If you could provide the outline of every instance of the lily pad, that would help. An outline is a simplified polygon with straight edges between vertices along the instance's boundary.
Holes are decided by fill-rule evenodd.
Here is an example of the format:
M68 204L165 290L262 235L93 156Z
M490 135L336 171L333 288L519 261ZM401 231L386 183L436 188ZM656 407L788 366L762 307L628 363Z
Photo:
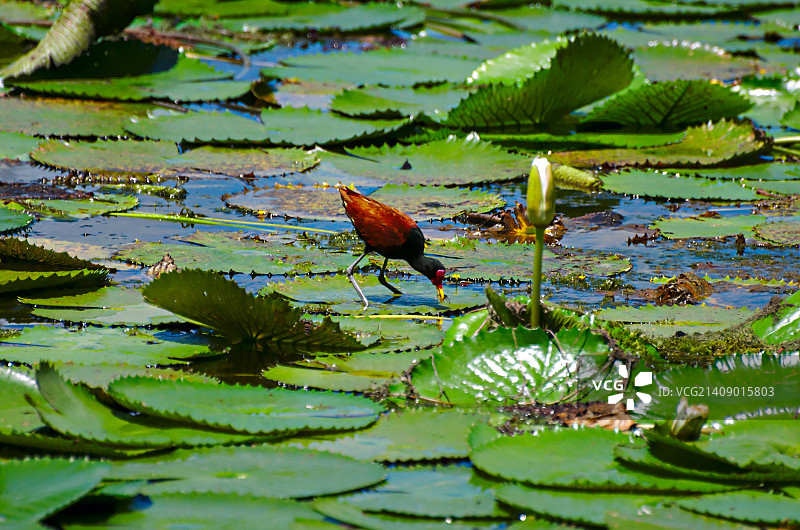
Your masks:
M703 79L725 81L730 81L757 73L758 64L755 60L732 56L725 50L709 44L707 38L700 38L701 42L689 42L687 33L683 32L680 42L668 41L649 43L646 47L635 49L632 54L636 63L650 80L668 82L674 79ZM702 24L703 29L711 26L712 30L714 25ZM660 30L659 26L653 26L656 31Z
M175 238L179 243L153 242L140 242L116 253L114 258L144 265L151 265L159 261L168 252L179 267L198 268L205 270L230 271L259 274L288 274L333 272L343 270L356 260L357 256L349 253L327 252L313 246L306 247L292 245L292 239L266 237L252 238L241 232L207 232L199 231L192 235Z
M628 166L681 167L712 166L754 156L765 149L765 143L758 138L750 124L723 120L717 122L688 128L684 140L680 142L663 146L637 149L606 149L558 152L548 155L549 161L581 168L590 168L604 165L612 167Z
M226 17L236 17L262 15L278 15L285 14L289 8L284 4L267 0L161 0L154 6L154 12L163 15L203 16L215 18Z
M530 158L508 153L502 149L475 138L460 139L452 137L420 145L369 147L354 148L347 151L352 157L327 152L322 154L322 159L332 164L339 170L351 175L374 178L383 181L398 183L434 185L473 184L514 179L527 174L530 169Z
M800 294L796 293L782 302L781 306L774 319L770 316L760 319L753 323L752 329L755 334L764 341L770 344L778 344L795 340L800 339Z
M369 512L386 512L427 517L513 517L513 512L499 506L494 498L492 487L499 485L478 476L472 468L458 466L396 468L388 472L385 483L370 490L340 498L343 502Z
M279 388L268 390L261 387L213 384L198 382L160 380L145 377L131 377L114 381L109 387L108 393L115 400L128 408L148 415L196 424L205 427L254 434L265 434L317 430L342 430L362 428L374 422L382 408L366 398L351 395L328 392L293 391Z
M367 4L350 7L324 3L293 7L290 16L272 16L261 18L247 18L225 21L222 25L228 30L251 33L259 32L292 31L302 32L313 31L324 33L329 32L356 32L385 30L394 27L407 27L419 24L424 20L424 12L416 7L391 4Z
M4 486L0 496L0 510L4 523L11 526L26 527L37 527L39 520L78 500L99 485L109 470L108 464L98 462L62 459L25 459L0 462L0 475Z
M19 133L3 131L0 131L0 160L5 159L14 159L26 162L29 158L28 153L37 147L43 141L39 138L36 138ZM6 98L0 98L1 101Z
M648 305L640 308L622 307L600 310L595 314L598 318L611 321L624 322L650 335L661 336L671 336L678 332L689 333L713 331L718 331L740 323L753 315L753 311L745 308L737 309L732 309L702 305L690 306L658 306Z
M236 176L252 172L259 176L281 175L298 171L306 171L319 163L314 155L310 155L299 149L239 149L206 147L180 152L174 144L165 142L141 141L124 141L68 142L52 141L43 145L33 154L35 160L46 165L71 170L79 170L102 174L114 174L118 173L145 174L161 173L167 176L192 171L204 171Z
M127 331L121 328L105 328L89 327L77 329L43 326L34 326L23 329L11 336L3 338L1 358L6 361L31 365L42 362L71 362L77 364L120 364L134 366L150 366L158 364L184 364L187 360L216 354L210 350L206 339L191 333L156 331L149 332L138 330Z
M800 244L800 220L788 220L762 224L755 227L755 232L758 237L777 245L787 245L791 246Z
M94 284L103 282L109 273L105 270L90 270L86 269L66 271L25 271L0 269L0 294L23 292L71 285Z
M620 172L607 174L602 179L604 188L615 192L648 197L659 197L673 199L717 199L731 201L755 201L761 199L754 190L737 183L725 180L713 180L700 177L684 176L657 171L629 170Z
M112 212L118 212L133 209L140 203L135 196L116 194L108 194L96 193L89 199L18 199L18 203L27 210L64 220L83 219Z
M711 179L745 179L750 182L761 181L789 181L800 180L800 164L792 163L776 162L772 163L719 168L684 169L679 171L682 175L687 174L705 177ZM668 172L674 172L669 169L664 169Z
M671 239L724 237L739 234L752 235L755 227L765 222L767 218L761 215L740 215L728 217L701 217L676 219L668 218L659 220L652 224L652 228L658 229L663 236Z
M104 325L115 325L138 326L180 322L186 322L183 318L145 302L139 290L115 286L107 286L90 292L43 298L19 298L20 302L35 306L33 314L48 319L90 323Z
M483 304L483 294L479 291L455 287L451 289L445 284L446 301L440 303L437 298L435 289L427 279L400 280L389 277L389 281L405 293L399 297L394 295L378 281L377 274L372 275L356 275L355 278L365 295L370 301L370 308L379 313L399 313L440 314L444 312L465 309ZM343 314L359 312L363 305L346 275L329 276L299 277L284 282L269 284L261 290L262 294L274 292L304 305L313 305L334 313Z
M677 504L683 508L697 513L752 523L783 525L800 523L800 508L795 498L761 492L735 492L694 499L684 500Z
M574 390L578 356L604 354L609 350L601 336L591 334L588 330L580 331L574 328L559 331L554 341L541 329L532 330L521 327L516 329L502 328L489 332L484 331L460 340L445 341L440 351L414 368L411 381L416 391L424 398L460 405L472 405L484 403L504 403L517 400L528 402L556 402Z
M300 447L349 456L360 460L375 461L398 462L433 460L447 458L465 458L469 451L467 437L472 427L481 418L455 411L440 411L433 409L418 409L394 412L382 417L374 426L353 434L341 435L320 435L291 439L283 443L296 447Z
M388 184L368 195L374 199L399 209L419 222L449 218L468 212L486 212L505 205L498 196L485 192L435 186L416 186ZM347 220L338 191L330 186L278 186L250 189L227 198L226 203L232 206L254 211L260 214L266 213L311 219L336 220Z
M24 228L34 221L34 217L26 212L8 208L4 206L0 205L0 234L11 232Z
M455 238L454 240L430 243L428 252L458 258L452 265L451 278L496 281L503 279L509 280L528 281L533 273L533 262L534 244L507 244L479 242L463 238ZM594 276L612 276L630 270L632 265L629 260L621 256L574 250L556 253L545 249L543 257L543 270L546 275L566 275L574 272Z
M405 50L397 48L389 50L381 50L362 53L344 53L304 55L283 59L280 66L267 68L261 71L265 77L310 80L332 82L345 82L360 85L378 82L385 86L412 86L425 83L447 82L456 83L463 81L478 64L478 60L465 58L409 53Z
M142 493L149 495L168 493L231 493L261 497L284 498L301 498L349 491L366 487L382 480L386 472L379 464L357 461L348 457L321 452L292 448L260 445L251 447L216 447L201 449L175 451L169 454L122 463L112 469L110 477L120 480L158 480L141 488Z
M155 107L145 104L139 104L93 101L53 98L7 98L0 98L0 121L4 130L32 135L51 136L108 136L124 134L123 124L130 122L131 117L145 115Z
M357 117L390 118L412 117L418 114L436 115L445 113L470 93L462 89L453 88L448 85L441 85L432 87L406 88L383 87L369 86L346 90L335 96L331 103L331 110L344 114Z

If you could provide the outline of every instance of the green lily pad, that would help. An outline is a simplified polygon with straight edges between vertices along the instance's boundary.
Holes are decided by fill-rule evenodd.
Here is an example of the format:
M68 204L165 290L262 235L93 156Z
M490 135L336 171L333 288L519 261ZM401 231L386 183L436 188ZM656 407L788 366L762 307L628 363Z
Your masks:
M203 449L179 450L166 455L140 459L115 465L109 477L120 480L158 479L140 490L147 495L167 493L232 493L262 497L283 498L308 497L349 491L366 487L382 480L385 474L384 468L377 464L357 461L349 457L317 451L265 445L249 447L215 447Z
M107 286L90 292L74 295L67 295L43 298L19 298L20 302L35 306L33 314L45 318L75 322L83 322L104 325L115 325L138 326L180 322L186 322L183 318L145 302L140 291L117 286Z
M723 180L712 180L700 177L687 176L658 171L629 170L621 172L607 174L602 179L604 188L615 192L648 197L660 197L674 199L717 199L731 201L755 201L761 199L754 190L734 182Z
M459 466L397 468L389 471L385 483L370 490L341 498L341 501L365 511L374 512L387 512L428 517L513 517L512 512L499 506L494 498L492 487L497 485L477 475L473 469Z
M604 309L596 312L596 316L602 319L633 324L633 328L638 329L650 335L663 336L671 336L679 331L686 333L718 331L740 323L753 315L753 311L745 308L733 309L701 305L691 306L658 306L648 305L640 308L626 307L619 307L611 309Z
M90 270L86 269L62 271L32 271L4 270L0 269L0 294L13 293L38 290L69 285L94 284L103 282L108 274L108 270Z
M260 274L288 274L333 272L343 270L356 260L357 254L324 251L311 245L307 248L291 245L292 239L276 238L252 238L241 232L207 232L199 231L189 236L174 238L180 243L152 242L139 242L114 254L115 259L146 265L156 264L167 252L173 257L178 267Z
M315 166L318 162L317 158L299 149L238 149L211 147L204 147L182 152L172 143L147 141L118 141L72 142L68 144L58 141L50 141L34 152L34 159L43 164L64 169L79 170L102 174L130 173L135 174L147 174L160 173L168 176L189 171L204 171L237 176L251 172L259 176L281 175L298 171L305 171Z
M459 310L484 304L483 293L474 290L451 288L445 284L445 293L448 298L443 303L438 301L436 290L427 278L408 280L389 278L390 282L405 293L400 296L395 296L384 286L379 283L377 275L360 275L355 275L355 279L370 302L370 308L378 313L425 314L440 314L447 311ZM298 277L282 283L269 284L260 290L261 295L274 292L305 305L313 305L338 314L346 314L360 312L363 305L348 278L344 275L330 276Z
M648 84L626 91L593 110L583 121L588 122L608 122L628 126L659 130L676 130L710 121L717 121L724 118L734 118L750 109L754 105L738 94L723 86L703 80L679 80Z
M304 32L308 31L327 32L351 32L378 31L392 27L406 27L420 24L424 19L424 12L416 7L391 4L368 4L349 7L333 4L320 3L293 7L290 16L270 16L262 18L247 18L225 21L222 26L232 31L252 33L259 32L290 31Z
M8 158L23 161L29 160L28 153L36 148L42 141L40 138L36 138L19 133L14 132L0 131L0 160ZM1 101L6 98L0 98Z
M359 353L344 357L324 356L305 361L297 361L294 366L279 365L265 370L262 374L265 378L285 384L301 387L310 387L337 391L375 393L387 391L389 387L400 383L401 376L421 360L429 356L429 352L405 352L389 354Z
M796 102L794 107L786 112L781 119L781 124L785 126L790 127L794 129L800 129L800 101Z
M553 40L546 40L538 42L533 42L517 47L498 56L487 60L474 70L467 80L469 84L502 83L513 85L520 83L526 79L532 77L535 73L544 68L548 68L557 51L570 43L570 39L565 37L559 37Z
M420 145L369 147L361 147L348 150L350 156L324 152L321 159L332 164L339 170L354 176L374 178L383 181L398 183L434 185L473 184L514 179L527 174L530 169L530 158L508 153L502 149L475 138L460 139L452 137Z
M62 459L32 459L28 460L7 461L0 463L0 476L4 486L0 496L0 510L4 524L21 528L26 527L38 527L38 521L85 496L99 484L109 470L108 464L98 462Z
M105 328L89 327L77 329L43 326L28 327L9 337L3 337L1 358L9 362L16 362L31 365L42 362L72 362L78 364L119 364L135 366L149 366L159 364L182 364L193 358L214 355L209 349L207 340L192 334L166 331L145 332L140 330L126 331L121 328Z
M345 90L334 97L331 103L331 110L344 114L357 117L390 118L412 117L418 114L436 115L445 113L460 102L469 92L465 90L452 87L446 84L432 87L404 88L369 86Z
M758 73L758 64L755 60L732 56L725 50L709 44L707 38L701 38L701 42L689 42L685 33L680 42L656 42L634 50L632 55L636 63L650 80L669 82L675 79L702 79L728 81L739 79L747 75ZM703 24L703 28L715 25ZM656 31L661 29L655 26Z
M471 460L480 470L504 479L538 486L576 489L652 493L659 491L666 493L703 493L725 491L734 487L700 480L676 479L651 475L623 465L615 459L614 448L629 441L629 436L596 428L583 429L545 430L535 436L529 435L499 438L472 451Z
M770 316L760 319L753 323L752 328L754 334L769 344L777 344L797 340L800 336L800 296L796 293L783 301L775 319Z
M753 189L758 193L763 193L759 190L786 195L800 195L800 184L797 180L785 181L753 181L743 180L742 182L744 185Z
M750 182L761 181L787 181L800 180L800 164L779 162L772 163L719 168L683 169L679 171L682 175L686 174L700 176L712 179L744 179ZM665 169L665 171L672 173L672 169Z
M52 98L7 98L0 98L0 121L4 130L33 135L54 136L108 136L124 134L123 125L135 116L143 116L155 108L151 105Z
M755 227L765 222L767 218L761 215L738 215L740 216L722 217L717 218L711 217L704 217L675 219L671 218L661 219L652 224L651 227L658 229L663 236L671 239L724 237L739 234L752 235Z
M680 142L663 146L637 149L602 149L558 152L548 155L549 161L581 168L590 168L604 165L612 167L628 166L681 167L710 166L733 162L735 160L754 156L765 149L765 143L758 138L750 124L722 120L718 122L688 128L684 140Z
M380 418L374 426L353 434L321 435L290 439L283 443L293 447L300 447L349 456L360 460L375 461L400 462L432 460L447 458L465 458L469 450L466 438L472 427L480 418L455 411L440 411L433 409L417 409L394 412Z
M232 81L230 74L222 73L198 60L178 55L169 69L159 71L151 70L137 75L125 70L118 57L129 57L141 52L142 45L135 42L119 41L104 41L94 45L79 60L53 70L47 70L46 78L33 80L15 80L9 84L35 93L62 96L129 101L140 101L152 99L166 99L172 101L195 101L224 100L238 97L248 91L251 82ZM175 52L170 50L164 53L175 56ZM116 61L116 65L108 64Z
M186 494L155 494L148 496L148 502L137 504L127 511L117 511L96 523L98 526L130 528L165 528L170 526L231 528L236 527L258 527L267 521L276 528L288 528L297 529L299 522L318 521L322 518L306 504L297 501L262 498L236 494L206 493L188 493ZM81 525L69 525L76 528Z
M574 389L577 356L604 354L609 350L601 336L573 328L559 331L554 342L542 329L530 330L522 327L515 329L503 328L452 341L445 340L440 352L435 352L431 359L422 361L412 372L412 385L423 398L463 405L517 401L557 402Z
M735 10L734 6L726 5L715 5L710 1L703 5L659 3L654 3L644 0L554 0L551 5L558 8L594 13L613 14L628 14L643 18L657 17L662 18L676 18L683 19L687 17L711 17Z
M485 192L435 186L416 186L388 184L368 195L369 197L399 209L419 222L449 218L453 218L466 212L487 212L500 207L506 204L498 196ZM241 193L226 198L226 203L232 206L257 212L311 219L336 220L347 220L338 190L329 186L295 186L289 187L279 186L249 189Z
M752 523L783 525L800 523L800 508L796 499L780 495L760 492L734 492L694 499L684 500L677 503L680 507L697 513Z
M0 234L11 232L24 228L34 221L34 217L26 212L8 208L0 204Z
M203 16L215 18L263 15L279 15L284 14L288 11L289 7L282 3L274 2L269 0L161 0L154 6L154 12L163 15Z
M461 238L448 241L430 243L428 253L439 254L460 259L452 262L451 278L496 281L503 279L526 281L530 279L533 273L534 244L510 244L488 243ZM543 257L543 270L546 275L566 275L574 272L594 276L612 276L630 270L632 265L629 260L620 256L574 250L557 254L545 249ZM449 263L444 261L450 272Z
M578 146L588 148L594 148L598 146L633 148L652 147L670 144L682 141L685 136L685 131L670 133L643 133L639 132L615 133L607 132L603 133L577 132L566 134L541 133L519 134L481 134L483 139L511 148L516 147L529 151L534 151L540 148L560 148L552 144L564 144L563 148Z
M232 281L212 272L195 269L183 269L163 274L146 286L142 291L145 301L173 312L189 320L214 329L234 342L246 342L269 341L296 345L305 349L323 348L327 351L358 351L366 348L355 337L340 330L338 324L326 318L320 325L315 326L301 319L302 310L290 307L289 302L280 296L255 297Z
M309 146L347 143L385 136L406 124L406 120L358 120L315 109L286 107L281 109L263 110L261 116L261 123L229 113L194 113L160 116L128 125L127 130L145 138L172 142L235 143L261 143L288 146Z
M327 392L294 391L278 388L267 390L261 387L213 384L198 382L160 380L144 377L131 377L111 382L108 393L115 400L130 409L152 416L176 420L211 428L254 434L269 434L315 430L342 430L362 428L374 422L383 409L368 399L357 396Z
M755 227L755 232L758 237L777 245L785 245L792 246L800 244L800 220L791 220L787 221L779 221L770 223L760 224Z
M574 110L610 95L628 86L633 79L632 61L625 50L620 45L608 38L591 34L583 34L571 38L567 44L556 51L547 69L543 68L516 86L495 83L478 89L448 113L446 119L442 120L443 125L469 130L520 131L556 122Z
M312 80L316 81L352 83L358 85L371 84L377 82L385 86L410 86L440 82L458 83L464 80L479 63L476 59L410 53L403 49L397 48L389 50L380 50L362 53L332 53L297 56L281 60L281 66L265 68L261 74L268 78Z
M440 343L443 337L441 326L437 319L422 322L391 318L384 318L378 315L361 317L332 317L339 324L341 329L353 333L365 344L370 344L369 348L362 353L350 355L344 364L357 370L362 368L369 369L361 365L356 359L367 361L375 353L386 353L413 350L422 350ZM325 359L317 357L314 361L321 361ZM417 355L425 356L424 352Z
M134 196L115 194L108 194L96 193L91 199L17 199L19 207L44 215L66 220L81 219L101 215L108 213L129 210L136 207L139 203L138 199Z
M121 413L102 404L86 388L66 382L49 364L43 363L37 370L36 380L40 391L49 405L36 404L39 415L50 428L69 437L100 442L107 445L126 448L158 448L239 443L250 441L255 437L196 428L180 423L143 416L134 416Z

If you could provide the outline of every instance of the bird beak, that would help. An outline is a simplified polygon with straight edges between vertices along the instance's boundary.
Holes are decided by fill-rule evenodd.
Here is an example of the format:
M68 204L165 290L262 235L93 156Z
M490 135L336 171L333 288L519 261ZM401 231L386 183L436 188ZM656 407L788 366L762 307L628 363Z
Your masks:
M444 301L446 297L445 296L442 285L440 284L436 285L439 301L442 302Z

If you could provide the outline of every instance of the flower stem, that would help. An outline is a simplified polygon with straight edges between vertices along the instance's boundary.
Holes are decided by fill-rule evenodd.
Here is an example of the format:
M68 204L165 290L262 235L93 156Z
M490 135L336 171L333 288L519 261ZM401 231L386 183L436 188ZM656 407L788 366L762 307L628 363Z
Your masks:
M540 312L541 308L540 299L542 272L542 258L543 254L545 226L535 226L536 234L534 260L534 266L532 282L532 289L530 307L529 311L530 315L531 326L535 329L540 327Z

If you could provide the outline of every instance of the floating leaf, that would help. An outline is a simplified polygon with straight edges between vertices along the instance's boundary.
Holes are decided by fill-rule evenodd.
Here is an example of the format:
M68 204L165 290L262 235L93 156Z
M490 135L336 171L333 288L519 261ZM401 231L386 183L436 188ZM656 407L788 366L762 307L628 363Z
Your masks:
M674 133L605 133L575 132L567 134L542 133L520 134L483 134L482 138L507 147L518 147L522 149L531 151L541 147L551 150L550 146L556 149L576 146L588 148L599 146L635 148L660 146L682 141L685 136L684 130ZM553 144L564 144L561 146L553 146Z
M675 17L681 19L688 17L711 17L736 10L733 6L723 5L705 5L654 3L642 0L553 0L552 6L558 8L596 13L611 14L629 14L639 18L648 18L652 17L667 18Z
M172 526L193 527L216 527L220 528L243 527L258 527L269 521L270 525L276 528L297 528L298 521L317 521L322 518L306 504L297 501L261 498L236 494L204 493L191 493L187 494L167 494L149 495L147 503L133 503L130 511L118 511L95 524L108 527L164 528Z
M800 510L796 498L761 492L734 492L719 495L709 496L698 499L685 500L678 503L680 507L697 513L752 523L783 525L800 524Z
M440 412L433 409L417 409L391 413L383 417L372 427L350 435L319 435L308 437L290 439L285 443L293 447L300 447L349 456L360 460L375 461L401 462L450 458L465 458L468 452L467 437L470 429L480 418L453 411Z
M530 169L530 158L512 154L476 138L460 139L452 137L420 145L369 147L361 147L348 150L350 156L324 152L323 160L332 164L339 170L354 176L374 178L383 181L398 183L433 185L471 184L514 179L527 174Z
M488 60L475 69L467 80L469 84L503 83L513 85L519 84L531 77L541 69L549 68L552 60L558 50L567 46L572 42L569 38L560 36L554 40L547 40L539 42L532 42L516 48L494 58Z
M800 295L796 293L783 301L778 311L776 311L774 318L770 316L765 317L754 322L752 326L753 332L761 339L770 344L779 344L800 339Z
M341 430L362 428L374 422L382 408L366 398L350 395L325 392L292 391L279 388L268 390L261 387L211 384L199 382L159 380L145 377L131 377L114 381L109 388L110 396L126 407L148 415L197 424L206 427L255 434L261 434L315 430Z
M538 486L609 491L683 493L695 492L700 493L724 491L733 487L696 480L678 479L652 475L624 466L617 462L613 451L616 446L628 442L628 436L597 428L585 428L579 430L569 429L553 431L545 430L535 436L527 435L500 438L478 448L471 455L471 459L480 470L505 479ZM556 447L557 451L543 449Z
M671 239L724 237L739 234L752 235L755 227L765 222L767 217L760 215L740 215L729 217L699 217L676 219L671 218L661 219L652 224L652 228L657 228L663 236Z
M512 513L500 507L495 500L492 489L495 484L477 475L472 468L458 466L397 468L389 471L385 483L370 490L341 498L341 501L365 511L374 512L387 512L428 517L510 517Z
M682 175L686 174L705 177L711 179L746 179L751 182L758 181L789 181L800 180L800 164L780 162L772 162L774 163L751 165L745 165L733 167L715 168L687 169L679 170ZM767 182L759 182L759 184L767 185ZM665 169L668 173L674 170Z
M136 207L139 203L137 198L133 196L114 194L106 194L96 193L91 198L85 199L17 199L18 204L25 209L64 220L81 219L111 212L125 211Z
M400 88L369 86L345 90L334 97L331 103L331 110L344 114L357 117L390 118L412 117L418 114L435 115L445 113L451 108L456 106L469 92L445 85L431 87L407 88Z
M214 355L209 349L208 341L193 334L165 331L146 332L139 330L127 332L121 328L106 328L88 327L77 329L43 326L33 326L20 330L17 334L3 338L1 359L31 365L41 362L72 362L78 364L122 364L136 366L149 366L157 364L183 364L185 359Z
M647 129L666 130L677 130L709 121L717 121L724 118L733 118L749 110L753 105L740 95L723 86L703 80L676 80L650 84L629 90L618 96L611 99L601 107L596 108L585 118L583 122L608 122Z
M200 445L242 443L253 439L254 437L193 428L184 424L142 416L135 416L122 413L107 407L96 400L88 389L67 382L48 364L43 363L37 370L36 380L40 391L50 406L36 405L43 422L56 431L70 437L100 442L104 444L129 448L186 447Z
M670 336L678 332L688 333L714 331L718 331L740 323L753 315L753 311L744 308L738 309L732 309L702 305L690 306L658 306L648 305L639 308L627 307L619 307L601 310L596 313L597 317L606 320L635 324L633 327L651 335L662 336Z
M730 201L755 201L761 199L752 188L745 187L738 183L724 180L713 180L700 177L684 176L657 171L633 170L606 174L602 179L604 188L615 192L648 197L660 197L672 199L718 199Z
M65 169L86 171L101 174L131 173L136 174L162 173L168 175L191 171L204 171L236 176L252 172L259 176L281 175L298 171L306 171L319 163L315 156L310 155L299 149L240 149L205 147L179 152L175 144L164 142L142 141L121 141L69 142L51 141L41 146L34 154L34 160L44 164Z
M20 302L36 306L31 313L44 318L77 322L86 322L104 325L121 325L132 326L184 322L182 318L169 312L146 303L143 299L141 291L117 286L107 286L90 292L43 298L19 298Z
M765 143L757 137L751 125L723 120L716 123L702 125L688 128L683 141L665 146L636 149L606 149L558 152L548 155L548 159L552 162L565 164L581 168L597 167L603 165L613 167L626 166L677 167L712 166L754 156L765 149Z
M477 65L478 61L473 59L410 53L403 49L397 48L389 50L380 50L362 53L333 53L304 55L283 59L280 66L263 69L261 75L270 78L310 80L332 82L345 82L360 85L378 82L385 86L411 86L424 83L429 84L440 82L458 83L464 80Z
M689 366L682 366L654 375L654 383L658 388L650 404L645 406L642 416L650 420L675 420L678 403L683 396L698 401L709 407L709 421L719 421L728 418L758 418L772 414L793 414L800 409L800 402L794 382L800 373L800 365L797 354L755 354L751 355L738 355L717 359L709 368ZM687 392L703 395L685 396Z
M29 152L37 147L42 141L41 139L32 137L19 133L0 131L0 160L5 159L16 159L22 161L27 161ZM7 98L0 98L1 101Z
M653 81L671 82L676 79L700 79L730 81L741 78L749 74L755 74L758 68L756 61L742 57L733 57L725 50L709 44L708 35L704 34L701 38L701 42L689 42L686 28L679 28L682 41L652 42L652 35L647 35L651 40L645 47L636 49L632 53L634 60L647 78ZM701 24L705 31L714 30L715 24ZM669 31L656 25L652 29L661 32ZM734 25L718 24L723 27Z
M26 227L34 221L34 217L25 212L12 209L0 205L0 234L11 232Z
M284 14L288 11L289 7L282 3L274 2L269 0L159 0L154 9L154 13L161 14L192 16L205 16L213 18L265 15L279 15Z
M385 472L382 466L320 451L314 451L292 448L260 445L251 447L215 447L203 449L178 450L168 454L123 463L113 467L110 478L129 480L154 479L159 480L144 487L141 492L148 495L167 493L232 493L262 497L285 498L308 497L349 491L369 486L383 479Z
M333 272L344 270L358 257L349 253L323 251L314 246L304 247L291 245L292 240L281 238L251 237L242 232L217 232L199 231L194 234L177 239L179 243L139 242L116 253L114 258L144 265L151 265L159 261L168 252L180 267L259 274L285 274Z
M0 294L30 291L57 287L97 283L103 282L108 274L108 270L90 270L86 269L67 271L30 271L4 270L0 269Z
M94 489L103 479L109 469L109 464L91 461L46 459L7 461L0 463L0 480L3 486L0 496L0 514L5 525L21 527L37 527L37 521L76 501Z
M788 220L762 224L755 227L755 232L760 238L768 241L773 244L794 246L800 244L800 220Z
M519 85L492 84L481 88L466 98L448 114L442 124L469 130L523 130L554 122L583 106L607 96L626 87L633 80L632 62L623 48L610 39L596 35L584 34L571 39L567 45L557 50L548 69L542 69Z
M424 12L418 8L392 4L369 4L347 7L334 4L311 4L307 6L292 7L291 16L272 16L261 18L246 18L226 21L222 26L233 31L253 33L258 32L291 31L303 32L312 31L324 33L339 32L378 31L398 26L405 27L416 25L424 20Z
M26 239L8 238L0 238L0 260L3 264L5 269L18 270L43 271L87 269L93 270L106 271L105 267L72 256L66 252L57 252L38 245L31 244Z
M286 300L279 296L255 297L232 281L226 279L215 273L193 269L186 269L163 274L143 289L144 300L148 302L218 331L233 341L254 341L265 340L295 344L307 348L323 347L331 351L361 350L365 347L353 337L340 331L338 324L326 319L320 326L307 328L306 323L300 319L302 310L291 308Z
M130 117L143 115L155 108L152 105L50 98L7 98L0 98L0 121L4 130L47 136L108 136L124 134L123 125L130 122Z
M412 385L421 397L455 404L468 405L490 402L506 402L518 399L526 401L549 402L558 401L574 389L576 366L578 356L604 354L609 351L602 337L575 328L558 331L555 342L541 329L530 330L522 327L516 329L500 328L490 332L480 332L475 335L444 343L440 352L436 352L431 359L422 361L412 372Z
M436 186L416 186L388 184L368 195L369 197L399 209L419 222L449 218L468 212L486 212L505 205L498 196L486 192ZM329 186L277 186L271 187L248 189L241 193L226 198L226 203L232 206L258 212L260 214L266 213L310 219L343 220L347 219L338 190Z
M445 286L448 299L443 302L438 301L436 290L426 278L402 281L392 279L392 283L405 294L397 297L378 281L377 274L373 275L356 275L356 279L365 296L369 299L372 310L382 313L421 314L440 314L447 311L459 310L480 305L484 302L482 292L470 289ZM330 276L298 277L282 283L269 284L259 292L263 295L269 295L273 292L305 305L310 304L317 305L326 312L334 312L338 314L346 314L359 311L363 305L348 278L344 275Z

